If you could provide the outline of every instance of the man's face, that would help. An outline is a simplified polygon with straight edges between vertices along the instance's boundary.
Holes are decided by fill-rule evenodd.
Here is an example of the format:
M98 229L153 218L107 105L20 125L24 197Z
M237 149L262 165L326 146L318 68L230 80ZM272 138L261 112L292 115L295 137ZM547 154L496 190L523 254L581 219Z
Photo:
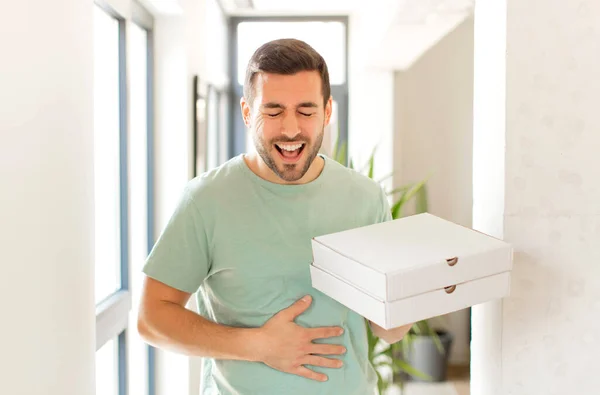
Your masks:
M280 178L286 182L294 182L300 180L308 170L318 153L322 143L324 128L329 122L331 114L331 97L324 108L322 94L321 77L317 71L306 71L291 75L258 73L255 78L255 89L253 103L248 103L242 98L242 111L245 123L251 129L256 151L268 167Z

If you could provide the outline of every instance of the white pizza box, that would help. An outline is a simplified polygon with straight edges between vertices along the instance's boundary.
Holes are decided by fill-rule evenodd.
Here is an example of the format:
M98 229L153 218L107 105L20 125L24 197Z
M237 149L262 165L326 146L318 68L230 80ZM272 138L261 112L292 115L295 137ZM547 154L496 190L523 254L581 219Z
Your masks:
M449 313L509 295L513 256L512 246L501 240L443 219L428 213L424 213L386 222L312 238L313 261L310 267L311 278L313 287L383 328L388 329Z

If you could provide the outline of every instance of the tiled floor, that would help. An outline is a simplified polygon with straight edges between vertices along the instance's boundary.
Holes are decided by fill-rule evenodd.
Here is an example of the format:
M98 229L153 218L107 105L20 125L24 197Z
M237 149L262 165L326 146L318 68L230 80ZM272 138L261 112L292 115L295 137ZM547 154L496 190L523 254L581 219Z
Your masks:
M469 375L469 366L454 366L449 368L448 375L448 381L440 383L412 383L410 382L406 384L404 393L400 392L399 388L391 388L385 395L470 395L470 390L469 386L470 382Z

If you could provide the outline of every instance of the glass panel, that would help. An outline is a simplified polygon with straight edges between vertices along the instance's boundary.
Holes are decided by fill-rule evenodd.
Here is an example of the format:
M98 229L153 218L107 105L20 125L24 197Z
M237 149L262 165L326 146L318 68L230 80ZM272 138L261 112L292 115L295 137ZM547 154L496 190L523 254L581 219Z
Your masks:
M195 135L194 137L196 141L195 148L196 152L195 163L195 174L199 175L206 171L208 162L206 145L207 139L207 98L206 85L197 80L194 89L194 94L196 98L195 107L196 116L194 128L195 128Z
M117 338L109 341L101 348L96 353L96 395L118 395L118 386L119 382L118 377L119 373L118 364L118 343Z
M148 173L147 141L148 129L147 119L148 113L148 34L146 30L132 23L128 31L128 53L130 65L130 91L129 168L130 174L129 181L130 207L129 212L131 268L131 281L132 303L134 307L131 312L130 322L136 322L142 284L142 268L148 252L147 238L148 230L148 193L147 189ZM148 373L147 348L136 330L128 330L128 367L129 371L128 382L130 394L147 394Z
M331 85L340 85L346 81L345 58L345 32L345 25L341 22L330 22L308 21L306 22L243 22L238 25L237 37L238 43L238 82L243 86L247 65L252 55L262 44L275 39L284 38L295 38L306 42L322 55L326 62L329 70Z
M219 96L219 164L221 164L228 160L229 138L228 139L229 123L228 111L229 103L229 95L223 90Z
M95 5L94 16L94 155L95 171L94 175L95 189L95 298L97 303L120 288L120 171L119 78L119 22Z
M208 107L208 124L206 150L207 148L207 169L209 170L214 168L219 165L219 121L219 99L217 91L212 86L208 93L208 99L207 103Z
M129 86L130 102L129 156L129 169L130 173L129 182L130 206L130 243L132 274L131 284L133 290L141 288L141 270L148 252L147 239L147 202L148 198L147 187L148 168L147 147L148 126L147 121L148 111L147 66L147 32L133 23L129 30L129 42L130 82ZM133 306L138 305L134 295Z

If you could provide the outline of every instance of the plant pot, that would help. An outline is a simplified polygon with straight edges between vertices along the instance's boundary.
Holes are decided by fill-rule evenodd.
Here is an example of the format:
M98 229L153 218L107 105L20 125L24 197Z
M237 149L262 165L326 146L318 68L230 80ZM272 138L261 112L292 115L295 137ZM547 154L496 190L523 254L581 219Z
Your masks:
M445 331L437 331L438 336L443 347L443 353L439 350L431 336L413 336L409 354L405 356L400 356L411 366L417 370L429 376L432 380L428 380L403 373L397 378L401 381L438 382L446 381L448 366L448 360L453 340L453 335Z

